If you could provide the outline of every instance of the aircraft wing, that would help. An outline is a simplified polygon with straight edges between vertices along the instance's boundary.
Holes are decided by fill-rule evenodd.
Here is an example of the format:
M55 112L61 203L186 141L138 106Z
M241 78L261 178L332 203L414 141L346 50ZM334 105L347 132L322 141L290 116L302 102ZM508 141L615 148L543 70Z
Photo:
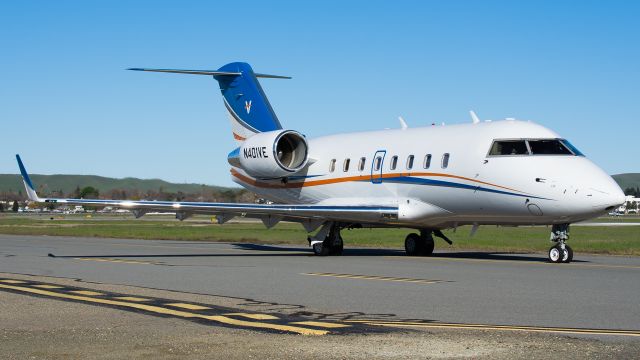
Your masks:
M384 220L397 219L399 211L398 206L369 205L336 205L298 204L264 204L242 203L223 203L167 201L84 199L60 198L40 198L19 156L16 156L29 200L41 203L51 203L63 205L102 206L108 206L131 210L137 218L148 212L160 211L169 212L175 212L178 219L183 219L193 214L208 214L217 215L219 223L223 223L236 216L261 219L266 226L270 227L282 220L300 222L308 232L313 231L325 221L332 220L348 222L378 223Z

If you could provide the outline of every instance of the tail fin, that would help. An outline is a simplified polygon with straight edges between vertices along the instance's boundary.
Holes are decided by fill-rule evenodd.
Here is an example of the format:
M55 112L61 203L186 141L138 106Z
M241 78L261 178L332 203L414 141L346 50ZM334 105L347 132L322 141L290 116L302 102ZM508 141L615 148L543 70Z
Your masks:
M236 62L225 65L216 71L202 70L143 69L139 68L128 69L130 70L163 72L204 75L211 75L218 81L225 105L230 117L234 139L240 143L256 133L282 129L281 125L257 79L258 78L283 78L288 79L289 77L254 73L249 63Z

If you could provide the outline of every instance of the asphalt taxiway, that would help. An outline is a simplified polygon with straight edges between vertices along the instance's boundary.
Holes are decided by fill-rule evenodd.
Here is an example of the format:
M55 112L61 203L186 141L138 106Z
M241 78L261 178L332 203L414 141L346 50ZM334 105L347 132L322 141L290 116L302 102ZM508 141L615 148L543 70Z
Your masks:
M342 257L315 257L304 247L194 242L1 235L0 240L0 272L61 277L110 284L118 284L257 300L268 303L293 305L303 311L327 315L352 314L383 316L393 319L414 319L458 323L465 323L640 330L640 258L577 255L572 264L548 264L543 254L438 253L432 257L406 257L401 250L347 249Z
M348 249L340 257L315 257L306 247L200 242L0 235L0 296L37 297L59 302L108 307L112 309L190 320L210 325L270 332L311 335L391 332L397 329L537 333L586 338L640 340L640 258L580 255L579 248L572 264L549 264L544 255L461 252L437 252L433 257L406 257L402 250ZM160 290L163 294L148 294Z

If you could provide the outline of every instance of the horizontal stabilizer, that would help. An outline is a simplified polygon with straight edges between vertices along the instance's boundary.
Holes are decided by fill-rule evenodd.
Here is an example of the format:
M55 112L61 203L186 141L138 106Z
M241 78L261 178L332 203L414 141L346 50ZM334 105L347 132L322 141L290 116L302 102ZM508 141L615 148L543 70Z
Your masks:
M160 69L138 68L128 68L127 70L139 71L158 72L169 73L192 74L198 75L221 76L238 76L242 74L239 72L225 72L209 70L191 70L169 69Z
M161 69L139 68L129 68L126 70L138 71L157 72L168 73L191 74L199 75L218 76L239 76L243 73L239 72L229 72L213 70L192 70L170 69ZM291 79L291 77L276 75L265 74L257 73L253 74L258 78L264 78L287 79Z
M254 75L258 78L265 78L284 79L291 79L291 77L287 76L274 75L258 73L254 73Z

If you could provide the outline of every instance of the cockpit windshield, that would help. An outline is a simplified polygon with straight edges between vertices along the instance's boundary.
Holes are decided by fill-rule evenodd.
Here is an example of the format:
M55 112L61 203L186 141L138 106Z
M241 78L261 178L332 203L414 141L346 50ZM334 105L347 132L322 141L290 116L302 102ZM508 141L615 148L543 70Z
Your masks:
M558 140L529 140L528 143L530 147L532 155L572 155L571 151Z
M569 140L564 139L560 139L560 140L564 146L565 145L568 149L569 148L572 153L577 156L583 156L585 155L568 141Z
M494 141L490 151L489 155L528 155L529 153L525 140L505 140L503 141Z
M545 155L557 155L580 156L584 156L581 152L565 139L528 139L506 140L494 140L489 152L488 156L512 156Z

